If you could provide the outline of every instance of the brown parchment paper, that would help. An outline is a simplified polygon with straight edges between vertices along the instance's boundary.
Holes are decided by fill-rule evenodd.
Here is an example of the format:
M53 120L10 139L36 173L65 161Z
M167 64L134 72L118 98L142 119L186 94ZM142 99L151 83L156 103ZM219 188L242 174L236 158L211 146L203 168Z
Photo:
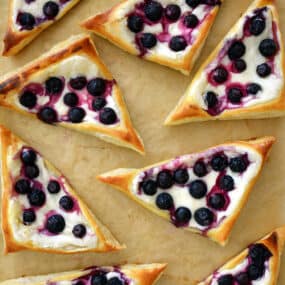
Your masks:
M204 278L229 258L239 252L249 243L259 238L276 227L285 224L285 119L253 120L197 123L174 127L165 127L161 124L183 93L190 79L180 73L129 55L102 39L93 37L102 58L111 71L121 87L134 124L144 139L146 150L146 156L141 156L132 151L111 145L91 136L87 136L58 127L53 127L4 109L0 109L0 123L8 127L42 153L66 175L77 191L101 220L108 226L119 240L127 245L127 249L116 253L106 254L79 254L66 256L25 251L4 256L2 253L3 241L0 236L0 280L22 276L64 271L93 265L116 264L128 262L146 263L151 262L165 262L169 264L165 274L157 284L162 285L191 285L196 280ZM144 209L117 191L96 181L95 175L119 167L140 167L181 154L195 151L225 141L273 134L278 140L274 146L269 160L234 228L228 245L224 248L205 238L176 228L162 219ZM83 0L60 21L48 29L18 55L12 58L0 58L0 74L2 75L32 60L51 48L54 44L82 31L77 24L89 16L112 6L120 0ZM196 65L197 68L250 3L250 0L225 0L202 54ZM6 26L8 0L0 0L0 37L2 40ZM285 0L276 0L280 15L282 32L285 38ZM285 255L282 260L279 285L285 285Z

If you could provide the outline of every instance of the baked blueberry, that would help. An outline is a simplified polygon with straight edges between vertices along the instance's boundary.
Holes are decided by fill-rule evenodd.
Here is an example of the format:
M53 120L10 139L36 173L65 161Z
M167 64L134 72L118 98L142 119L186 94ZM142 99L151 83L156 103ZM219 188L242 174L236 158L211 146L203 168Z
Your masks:
M217 210L223 209L225 205L226 201L224 195L223 195L219 193L215 194L214 194L209 197L209 206L214 209Z
M40 172L38 167L35 165L27 165L27 167L26 165L24 169L25 175L25 176L31 179L37 178L38 177Z
M95 98L92 102L92 107L94 111L99 111L103 108L104 108L107 103L106 99L103 97L99 97Z
M205 99L204 99L206 104L209 109L215 108L218 103L217 94L211 91L208 91L205 95Z
M174 183L172 175L170 171L168 170L163 170L159 172L157 176L157 185L162 189L169 189Z
M189 222L192 216L192 214L191 212L188 208L184 207L179 207L175 212L175 221L179 223L183 223L184 224Z
M123 282L117 277L113 277L107 281L107 285L123 285Z
M34 27L36 23L35 17L32 14L25 12L21 13L20 12L17 18L17 22L21 25L23 29L28 30L32 30Z
M265 269L263 265L262 266L258 266L254 264L253 264L249 265L249 266L247 270L248 275L250 280L256 280L263 276L264 275L264 271Z
M251 18L249 26L249 30L252 35L257 36L261 34L264 30L266 25L265 20L264 18L259 16L254 16L256 17Z
M54 18L58 15L59 11L59 6L56 2L50 1L49 1L45 3L43 7L43 12L45 16L49 19L53 19Z
M223 175L221 178L219 183L219 187L223 190L228 191L232 191L234 188L234 182L233 178L229 175Z
M196 8L201 2L201 0L186 0L186 2L188 5L189 6L192 8Z
M248 164L244 157L242 156L238 156L240 157L235 157L230 159L229 165L230 169L234 172L242 173L243 172L247 169Z
M182 184L182 185L186 183L189 179L189 175L187 169L183 168L178 168L180 169L175 170L173 177L175 182L178 184Z
M23 212L22 218L23 220L24 225L28 225L32 223L36 220L36 216L34 210L32 209L25 209Z
M66 105L70 107L75 107L78 103L79 99L78 101L78 97L75 93L71 92L68 92L70 93L65 94L63 100L65 104Z
M163 210L168 210L172 208L174 204L174 203L173 199L171 195L167 193L160 193L157 197L156 199L156 203L157 207Z
M223 154L217 154L212 157L214 158L212 158L210 163L212 168L213 168L213 170L217 171L221 171L228 167L228 161L227 157Z
M155 35L151 33L143 33L141 36L140 40L143 47L149 49L153 48L157 43L157 40Z
M187 46L187 42L185 38L183 37L185 36L175 36L171 38L169 45L170 49L176 52L182 51L183 49L184 51Z
M47 79L45 83L45 87L48 94L52 95L60 93L63 89L63 83L61 79L57 77L51 77Z
M240 73L246 70L247 66L246 62L242 59L238 59L234 61L233 64L235 71Z
M183 23L185 27L190 28L192 29L197 27L199 23L199 20L197 16L193 14L189 14L191 15L186 15L184 18Z
M145 194L151 196L155 195L157 191L157 185L156 181L150 179L145 181L142 184L142 189Z
M103 124L110 125L116 123L117 119L117 116L115 112L112 108L106 107L107 108L103 108L99 115L99 119Z
M233 87L229 89L227 93L227 97L229 101L233 104L237 104L241 103L242 97L243 97L243 93L241 89L237 87Z
M199 209L195 211L194 216L195 219L198 224L202 226L209 226L213 223L214 219L214 215L212 211L207 208L199 208Z
M74 206L74 202L72 198L70 196L64 195L66 196L61 197L59 201L59 203L60 207L67 211L68 211L72 210Z
M202 161L197 161L194 165L193 170L194 174L199 177L202 177L206 175L207 173L207 168L204 162Z
M22 162L26 165L34 165L35 162L37 158L37 156L36 152L31 149L24 149L21 153L20 157L21 157Z
M224 67L220 66L216 68L215 68L212 75L213 76L213 80L217 83L221 84L227 81L228 80L228 76L229 76L228 72Z
M85 110L82 108L78 107L74 107L69 110L68 115L69 120L73 123L78 123L82 122L86 114Z
M29 203L33 206L39 207L43 206L46 200L46 198L45 194L42 190L35 188L31 190L32 191L28 193L28 197Z
M38 115L39 119L45 122L46 123L51 124L56 122L57 120L57 114L55 110L53 108L49 107L44 107L39 111Z
M133 14L128 17L127 24L128 27L132 32L137 33L141 32L143 30L143 26L144 24L143 20L139 15Z
M266 63L265 63L258 65L256 70L258 75L263 78L267 77L271 74L272 70L270 65Z
M189 191L190 195L196 199L200 199L204 197L206 197L205 196L207 192L207 185L201 180L196 180L192 182L191 183L189 186Z
M26 92L22 93L19 99L20 104L25 107L29 109L32 109L36 106L37 102L37 97L33 92L29 91L24 91Z
M14 188L17 193L20 194L26 194L31 190L30 188L30 184L28 180L24 179L19 179L15 184Z
M151 21L155 22L161 19L163 12L163 8L162 6L159 2L155 1L151 1L153 0L149 1L148 1L145 6L144 9L145 16Z
M250 280L248 276L247 272L241 272L243 273L239 273L238 276L237 274L235 278L238 285L250 285Z
M76 90L82 90L85 86L86 88L87 82L87 81L86 77L82 76L78 76L78 77L70 79L70 83L69 81L71 87Z
M47 188L49 193L54 194L55 194L59 193L61 188L60 185L57 181L53 180L52 180L50 181L49 182Z
M87 85L87 91L93 96L99 96L104 94L106 89L106 83L104 79L102 78L97 78L90 80L88 84Z
M57 214L50 216L47 220L45 228L46 226L46 228L50 233L57 234L61 233L64 230L65 226L65 222L64 218L60 215L58 214Z
M228 275L224 275L220 277L219 277L218 281L218 285L234 285L234 277L230 274L226 274Z
M173 22L178 20L179 19L181 14L181 10L179 6L174 4L170 4L166 6L165 13L165 17L169 20Z
M228 55L231 60L236 60L240 58L245 54L246 50L246 48L244 44L240 41L234 41L231 45L228 51Z
M266 246L262 244L256 244L249 248L249 255L253 263L258 266L262 266L266 260L268 260L272 255L272 254Z
M78 224L74 226L72 232L75 237L79 238L83 238L86 234L86 227L82 224Z
M255 95L260 91L262 91L262 87L259 84L255 83L251 83L247 85L246 90L247 94L250 94Z
M91 281L91 285L106 285L107 283L107 279L105 275L101 274L96 274L92 276Z
M265 57L271 57L275 55L277 53L278 47L275 41L271 39L266 39L262 40L259 46L259 50L261 54Z
M76 282L71 285L85 285L85 282L82 280L76 280L78 281L74 281Z

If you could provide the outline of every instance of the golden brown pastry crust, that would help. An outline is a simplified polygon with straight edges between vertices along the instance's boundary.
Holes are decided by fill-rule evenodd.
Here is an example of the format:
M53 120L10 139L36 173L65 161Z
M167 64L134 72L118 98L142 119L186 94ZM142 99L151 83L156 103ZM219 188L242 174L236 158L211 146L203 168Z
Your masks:
M2 194L2 228L5 245L4 249L5 253L13 252L26 249L65 254L86 251L105 252L119 250L124 248L113 236L109 230L94 216L86 205L76 193L66 180L66 186L70 194L77 199L81 210L86 219L98 238L98 243L97 248L82 248L71 250L44 248L38 247L31 242L19 242L14 237L12 228L9 219L9 213L11 209L9 206L9 201L11 197L11 192L13 188L13 182L10 175L10 171L8 167L8 160L12 158L8 156L8 151L16 154L22 146L27 145L21 140L4 127L0 125L1 151L1 172L2 180L1 178ZM61 176L60 172L48 161L44 159L46 167L58 176Z
M246 119L255 119L277 117L283 116L285 113L285 82L283 78L283 87L279 95L275 100L249 107L226 110L216 116L212 116L198 106L196 102L189 94L192 88L210 62L212 62L224 45L224 40L222 40L216 48L201 66L195 75L190 85L184 95L170 114L165 121L165 125L176 125L191 122L214 120L223 120ZM275 5L275 0L255 0L245 13L245 15L250 11L256 8L267 6L269 6L273 16L273 19L279 27L279 18L276 6ZM285 62L283 41L282 36L279 31L280 45L282 73L285 74ZM237 25L234 25L228 34L230 34L235 31Z
M15 55L27 45L35 38L44 30L55 22L61 18L81 0L72 0L62 8L54 20L50 21L46 21L31 30L23 30L25 31L16 30L13 22L14 14L13 8L13 4L14 0L9 0L9 4L8 19L7 29L6 33L4 37L4 48L2 54L4 56L11 56Z
M285 227L277 229L269 234L265 237L255 243L264 244L271 252L273 256L271 258L269 264L270 270L270 274L271 274L269 283L263 285L276 285L277 283L279 273L280 261L284 245L285 237ZM230 269L235 267L243 261L247 257L249 250L247 248L238 255L234 257L230 260L224 265L217 270L220 271L226 269ZM202 282L196 283L199 285L211 285L212 275L211 275Z
M15 72L8 74L0 79L0 106L6 107L13 110L33 118L37 118L36 114L28 112L24 109L18 107L15 103L15 97L27 82L32 75L40 71L44 70L50 66L58 64L63 60L71 56L78 55L82 55L86 57L91 61L97 65L104 78L109 80L113 80L113 77L99 57L95 47L89 36L81 35L80 36L71 37L71 38L57 45L49 52ZM117 84L115 83L113 95L120 109L121 115L121 123L115 127L106 127L103 125L88 123L80 124L64 123L66 122L55 123L58 125L92 135L98 136L105 140L124 147L130 148L142 154L144 153L144 148L142 140L132 125L130 117L120 90Z
M239 203L239 205L233 214L224 219L222 223L216 228L211 229L207 231L206 236L222 245L226 244L232 228L248 198L249 195L259 175L270 150L272 145L275 141L275 137L265 137L246 141L240 141L222 144L216 146L214 147L233 146L243 146L256 151L260 155L262 162L256 176L249 182ZM168 212L160 210L136 197L132 192L132 184L133 180L138 174L156 166L163 165L169 161L164 161L141 169L118 169L98 176L97 179L104 183L109 184L123 192L131 198L146 208L160 216L168 220L169 220L169 216ZM201 233L199 230L188 227L187 230L194 232ZM202 153L207 150L198 152Z
M117 267L123 274L135 282L136 285L150 285L155 284L162 274L167 264L161 264L155 263L151 264L136 265L134 264L124 265ZM71 281L84 275L88 274L91 270L86 269L84 270L80 270L46 275L40 276L35 276L16 279L4 281L5 282L0 282L0 285L20 285L24 283L27 283L31 285L46 285L49 281L48 285L51 282L67 281ZM105 267L98 267L100 268L104 268L112 270L114 267L107 266Z
M139 55L139 52L135 45L130 44L124 40L120 32L119 25L120 19L116 16L116 12L121 9L122 6L130 0L123 0L112 8L104 13L93 16L81 23L81 26L85 29L89 30L106 39L131 54L135 55ZM153 55L149 54L142 58L146 59L169 67L181 71L183 74L188 75L193 67L195 62L198 57L207 38L209 32L213 24L217 14L219 10L219 6L215 6L209 14L208 18L203 22L199 28L199 34L195 42L192 47L181 60L175 59L167 59L162 57L158 55Z

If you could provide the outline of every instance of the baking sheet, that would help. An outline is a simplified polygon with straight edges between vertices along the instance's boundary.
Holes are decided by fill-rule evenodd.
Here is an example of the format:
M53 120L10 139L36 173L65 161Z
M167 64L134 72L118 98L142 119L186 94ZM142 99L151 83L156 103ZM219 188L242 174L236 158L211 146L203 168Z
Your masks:
M180 73L129 55L102 39L94 37L99 52L121 87L134 124L144 139L146 150L146 156L141 156L132 151L106 143L96 138L56 127L50 126L4 109L0 110L0 123L5 125L41 152L67 176L74 187L94 212L112 231L119 240L127 245L127 249L120 252L107 254L78 254L66 256L25 251L5 256L1 253L4 245L0 236L0 281L25 275L65 271L92 265L116 264L128 262L146 263L151 262L166 262L170 265L157 285L191 285L195 281L205 277L230 257L237 253L249 243L259 238L276 227L285 224L285 119L257 120L248 120L233 122L215 122L197 123L174 127L164 127L162 123L184 91L191 79ZM229 244L224 248L205 238L174 227L170 224L146 210L115 190L96 181L95 175L119 167L140 167L181 154L195 151L229 140L254 137L263 135L275 135L278 140L274 147L268 162L233 230ZM109 8L120 0L84 0L59 22L45 31L30 45L17 56L10 58L0 57L0 75L4 74L32 60L51 48L54 44L82 31L77 24L91 15ZM196 69L249 4L251 0L225 0L202 54L196 65ZM0 38L4 37L8 0L0 0ZM276 0L281 19L281 29L285 37L285 0ZM285 255L282 261L279 285L285 284Z

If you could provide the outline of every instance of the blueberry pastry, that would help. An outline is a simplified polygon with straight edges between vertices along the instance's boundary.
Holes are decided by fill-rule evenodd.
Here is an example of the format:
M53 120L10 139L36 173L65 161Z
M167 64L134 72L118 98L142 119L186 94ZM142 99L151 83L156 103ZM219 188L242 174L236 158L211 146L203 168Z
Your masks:
M223 245L227 242L231 229L246 201L256 180L260 173L264 162L275 139L271 137L265 137L259 139L222 144L197 153L188 154L141 169L118 169L98 176L99 180L117 188L125 193L137 202L151 211L173 223L177 227L200 233Z
M5 244L5 252L8 253L26 249L33 250L57 253L73 253L87 251L105 252L116 250L123 248L115 239L106 227L102 225L78 196L71 186L66 178L48 161L37 151L18 138L5 128L0 127L1 149L2 217L2 228Z
M51 51L15 72L0 78L0 105L16 111L46 123L60 126L92 135L121 146L127 147L139 152L144 153L144 147L141 139L133 127L127 109L116 81L112 76L100 59L94 46L89 36L74 36L54 47Z
M130 53L151 61L161 64L180 71L185 74L189 74L203 46L221 4L224 0L175 0L171 1L165 0L124 0L108 11L90 18L82 23L82 27L95 33L109 40L121 48Z
M53 1L45 0L9 0L8 22L8 26L6 34L4 38L4 45L3 56L11 56L16 54L26 46L45 29L61 18L81 0L51 0Z
M131 265L115 266L98 266L90 267L86 269L60 273L38 276L27 277L0 282L0 285L21 285L25 284L36 285L107 285L150 285L155 284L162 274L166 266L165 264L149 264L137 265L129 264Z
M277 10L273 0L255 0L201 67L198 71L184 96L166 120L166 124L172 125L195 121L260 118L277 117L285 114L285 87L284 82L285 62L283 43L280 31Z
M279 228L257 242L250 245L238 255L234 257L205 280L197 285L264 285L276 285L277 282L280 264L280 258L283 250L285 237L285 228Z

